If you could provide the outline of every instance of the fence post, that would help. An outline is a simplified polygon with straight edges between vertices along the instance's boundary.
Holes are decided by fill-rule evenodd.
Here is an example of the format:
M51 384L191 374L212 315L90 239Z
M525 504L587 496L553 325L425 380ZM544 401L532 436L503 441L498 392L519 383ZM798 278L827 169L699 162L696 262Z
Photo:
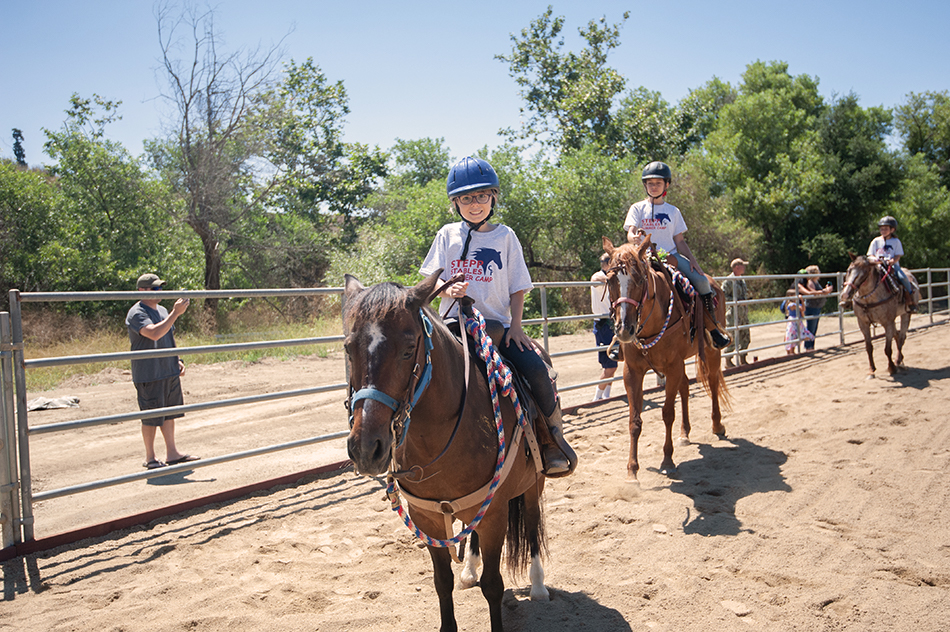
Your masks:
M838 315L840 344L843 346L845 343L844 316L844 309L841 302L840 297L843 290L844 278L844 274L840 272L836 273L837 294L836 298Z
M2 536L2 548L7 548L21 542L20 533L20 516L18 494L19 489L16 462L16 436L14 420L12 357L13 347L9 313L3 311L0 315L0 536Z
M19 455L20 486L23 541L30 541L34 540L34 523L32 501L32 487L29 446L29 432L27 412L27 396L25 374L23 335L20 292L15 289L10 289L9 296L13 349L13 367L15 387L17 432Z
M543 345L546 352L550 354L549 345L548 318L546 286L540 286L541 313L543 321L542 325L543 335Z
M930 324L934 324L933 309L933 301L932 278L932 268L928 267L926 271L927 277L927 289L928 297L927 301L928 305L928 311Z

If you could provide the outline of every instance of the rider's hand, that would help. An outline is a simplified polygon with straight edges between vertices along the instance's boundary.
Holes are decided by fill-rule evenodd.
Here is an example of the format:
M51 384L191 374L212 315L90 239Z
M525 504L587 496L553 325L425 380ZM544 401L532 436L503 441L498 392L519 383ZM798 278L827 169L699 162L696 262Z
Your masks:
M531 347L532 343L531 339L524 332L520 325L513 325L510 328L506 336L506 340L505 344L509 346L514 342L520 350L523 350Z
M461 283L456 283L448 287L444 292L447 297L454 299L459 299L467 295L468 282L459 282Z

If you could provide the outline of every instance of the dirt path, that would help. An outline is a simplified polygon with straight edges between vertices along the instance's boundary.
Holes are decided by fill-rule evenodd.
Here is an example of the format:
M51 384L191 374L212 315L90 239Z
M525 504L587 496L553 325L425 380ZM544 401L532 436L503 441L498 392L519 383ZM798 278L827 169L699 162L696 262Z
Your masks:
M551 603L528 602L524 579L507 578L505 618L508 630L672 630L944 631L950 618L950 425L946 412L950 394L950 339L946 325L911 334L907 344L907 372L865 381L866 358L860 346L829 350L728 377L735 407L724 419L729 438L719 441L708 432L709 399L693 388L693 445L675 450L678 472L672 479L658 474L663 428L655 404L648 407L641 447L641 487L626 483L626 406L618 401L586 409L569 419L571 439L582 459L574 477L549 482L545 496L550 552L546 567ZM378 482L345 474L255 495L3 564L5 602L0 605L0 630L199 630L210 632L259 629L349 631L438 629L438 612L428 557L382 499ZM272 443L267 410L221 421L196 415L181 435L186 450L219 452L250 436ZM68 464L89 463L86 475L128 470L136 447L126 428L93 438L77 431L69 448L58 448ZM276 384L266 385L259 366L217 368L222 393L232 377L282 390L312 379L319 369L302 362ZM488 614L479 591L456 591L457 616L462 630L486 630ZM143 497L179 488L211 488L219 475L209 467L166 486L124 485ZM327 423L343 410L331 399L299 404L300 435L310 435L320 423L309 410L326 410ZM83 505L92 493L74 497L74 516L85 516ZM294 460L295 468L317 458L305 450ZM211 394L189 386L189 402ZM43 463L44 475L54 479L55 462Z

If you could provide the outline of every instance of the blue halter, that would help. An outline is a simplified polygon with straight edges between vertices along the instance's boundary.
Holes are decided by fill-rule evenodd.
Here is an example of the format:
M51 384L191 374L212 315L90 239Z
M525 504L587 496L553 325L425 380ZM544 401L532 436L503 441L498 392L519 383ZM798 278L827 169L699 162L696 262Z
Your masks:
M405 409L405 422L399 435L397 447L403 443L407 434L411 420L411 412L426 389L431 379L432 374L431 353L433 346L431 335L433 330L432 322L420 307L419 311L423 325L423 334L425 350L425 365L416 385L409 399L402 405ZM366 399L370 399L381 403L393 410L394 434L396 430L395 425L398 421L397 417L401 406L398 401L386 394L374 388L364 388L352 394L349 405L350 413L349 420L351 428L353 424L353 415L357 402ZM412 372L414 377L416 373L418 363Z

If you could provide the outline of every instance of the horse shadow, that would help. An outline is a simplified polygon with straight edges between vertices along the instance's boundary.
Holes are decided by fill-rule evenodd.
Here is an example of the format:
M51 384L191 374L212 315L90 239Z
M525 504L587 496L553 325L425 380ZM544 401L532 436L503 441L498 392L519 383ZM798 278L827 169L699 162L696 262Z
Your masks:
M621 613L614 609L602 605L585 593L565 591L549 588L551 600L547 602L535 602L529 600L530 588L506 590L503 600L505 629L514 632L572 632L583 629L624 632L633 630Z
M699 444L700 458L679 463L676 473L676 479L670 486L670 490L692 499L697 514L693 517L688 509L683 524L684 533L708 536L734 536L746 530L735 514L737 501L753 494L777 491L790 492L791 488L786 482L780 467L788 460L785 453L760 446L745 439L735 438L713 444Z
M902 369L890 376L892 380L904 387L908 387L922 390L930 386L932 382L950 378L950 367L945 367L938 369L928 369L908 367Z

